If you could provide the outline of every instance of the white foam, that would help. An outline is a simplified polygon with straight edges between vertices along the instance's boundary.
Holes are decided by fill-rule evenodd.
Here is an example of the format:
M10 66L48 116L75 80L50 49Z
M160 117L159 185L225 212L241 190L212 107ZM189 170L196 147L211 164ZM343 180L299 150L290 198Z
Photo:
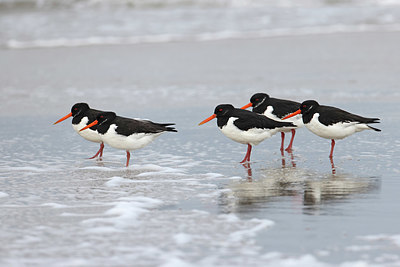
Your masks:
M126 37L104 36L96 36L84 38L67 38L45 39L41 39L29 41L9 40L5 43L6 48L13 49L47 48L68 47L96 46L101 45L127 45L147 43L161 43L191 41L196 41L200 42L233 39L247 39L291 36L317 35L322 34L345 33L370 32L381 31L391 32L400 31L400 24L393 24L373 25L365 24L349 25L335 24L337 25L319 26L314 26L298 28L281 28L264 30L250 31L225 31L185 35L177 34L169 34L149 35Z
M122 177L114 176L116 177L111 177L110 180L105 183L106 186L109 187L115 187L130 183L134 182L133 181L129 179L126 179Z
M178 233L173 236L174 241L179 245L184 245L192 241L193 237L191 235L184 233Z
M64 208L68 207L67 205L56 203L44 203L40 206L45 206L53 208L58 208L56 209L60 208Z
M49 167L42 168L44 167L25 166L20 166L22 167L5 167L1 168L4 170L13 171L32 172L35 172L33 173L40 172L45 172L59 170L57 169L49 166Z
M4 192L0 192L0 198L8 197L10 195Z
M118 202L112 203L113 207L109 209L104 213L104 217L98 218L94 218L85 220L81 223L87 224L91 224L96 227L107 227L111 225L118 231L119 229L133 226L137 226L140 222L139 221L139 216L144 213L148 212L150 209L155 208L163 204L163 201L156 199L140 196L132 197L120 198Z
M234 223L240 221L239 217L234 214L221 214L223 215L219 215L219 218L223 219L230 223Z
M116 170L108 167L98 166L88 166L86 167L82 167L79 169L84 170L91 170L106 171L114 171Z
M264 229L273 226L275 223L273 221L264 219L263 220L257 219L251 219L249 222L255 225L254 226L244 230L240 230L232 233L229 236L229 240L232 242L239 242L242 240L249 239L247 238L253 237L257 234L256 233Z
M353 246L349 246L345 248L345 250L355 252L363 251L367 251L374 250L378 248L377 246L363 245L355 245Z
M389 241L393 243L395 245L399 247L400 247L400 234L398 235L397 235L380 234L376 235L372 235L362 236L358 238L360 239L370 241Z
M188 267L195 266L177 257L171 256L170 256L165 263L161 264L160 267Z
M264 262L266 266L280 266L284 267L289 266L297 266L318 267L324 267L331 266L327 264L319 261L312 255L308 254L297 257L288 257L288 256L278 252L271 252L262 256L262 258L266 260Z
M207 173L203 175L206 176L207 179L211 179L223 177L225 175L223 175L219 173Z
M172 176L170 175L179 176L185 176L185 174L177 172L167 172L164 171L160 172L144 172L137 175L137 177L155 176L163 176L167 175Z

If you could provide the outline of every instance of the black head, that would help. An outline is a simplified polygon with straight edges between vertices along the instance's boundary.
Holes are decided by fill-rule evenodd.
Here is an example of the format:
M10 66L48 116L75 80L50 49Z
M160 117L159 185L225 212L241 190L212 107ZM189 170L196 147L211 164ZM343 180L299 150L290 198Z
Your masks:
M86 111L90 109L89 105L86 103L77 103L73 105L71 109L72 116L74 117L80 114L84 114Z
M250 102L252 103L253 108L256 108L266 101L270 98L268 94L262 93L256 93L250 98Z
M307 100L303 102L302 102L300 106L301 113L304 114L312 113L314 112L316 108L320 106L318 102L314 100Z
M116 113L112 112L103 112L99 114L98 114L96 118L97 122L98 120L98 125L100 125L106 123L111 124L111 122L113 122L116 117Z
M214 113L218 119L218 117L226 116L229 112L230 111L235 109L233 105L229 104L221 104L216 107Z

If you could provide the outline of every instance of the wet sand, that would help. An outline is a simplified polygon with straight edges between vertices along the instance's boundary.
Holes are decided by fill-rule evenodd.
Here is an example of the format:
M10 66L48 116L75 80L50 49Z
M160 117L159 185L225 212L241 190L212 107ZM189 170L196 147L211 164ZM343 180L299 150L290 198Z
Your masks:
M0 50L0 79L3 102L0 108L2 114L23 114L29 112L45 114L67 108L79 99L113 110L134 111L150 106L159 106L163 109L171 107L199 107L209 111L215 104L223 102L241 106L255 92L266 92L272 95L296 100L315 99L333 104L337 102L367 101L373 98L382 101L399 101L400 94L397 90L400 54L397 48L400 32L386 32L384 33L365 33L318 35L242 40L227 40L208 42L196 42L87 47L13 50ZM23 111L17 107L21 104L25 105Z

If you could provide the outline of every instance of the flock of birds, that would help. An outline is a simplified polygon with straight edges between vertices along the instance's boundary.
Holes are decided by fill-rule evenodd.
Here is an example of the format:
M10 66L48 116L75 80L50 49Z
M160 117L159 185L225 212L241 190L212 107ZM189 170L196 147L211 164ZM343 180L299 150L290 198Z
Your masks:
M217 125L223 134L234 141L247 145L247 152L241 163L250 162L251 147L281 131L281 151L284 150L285 132L291 132L291 139L286 151L291 152L296 129L304 126L316 135L331 140L331 150L329 156L332 161L335 140L342 139L360 131L369 130L382 131L369 125L373 123L379 123L379 118L368 118L353 114L338 108L321 105L315 100L308 100L301 103L288 100L273 98L264 93L258 93L251 96L250 103L239 109L229 104L221 104L216 107L212 116L199 123L201 125L215 118L217 119ZM71 109L71 113L58 120L56 124L72 116L72 126L77 133L87 140L100 143L100 149L91 159L102 156L105 143L114 148L126 150L127 157L126 166L129 167L130 151L142 148L147 145L164 132L177 132L172 123L155 123L147 120L133 119L118 116L113 112L108 112L92 109L85 103L76 103ZM252 106L252 112L246 109Z

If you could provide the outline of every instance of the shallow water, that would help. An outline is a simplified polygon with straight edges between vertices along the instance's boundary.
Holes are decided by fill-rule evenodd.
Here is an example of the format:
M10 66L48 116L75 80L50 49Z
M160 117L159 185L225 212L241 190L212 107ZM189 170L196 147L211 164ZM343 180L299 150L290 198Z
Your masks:
M391 114L397 105L385 103L379 111L379 116L384 118L381 133L367 131L337 142L334 158L336 171L333 175L328 156L330 145L328 140L317 138L304 129L297 134L293 154L280 155L279 148L280 136L274 136L253 149L251 170L237 163L244 155L246 147L226 139L218 130L213 121L201 128L183 114L175 118L179 132L163 134L151 145L133 153L130 168L124 168L125 153L106 147L103 161L85 159L97 151L99 145L89 143L74 133L69 121L60 125L50 125L59 118L54 116L28 117L2 117L0 214L2 221L0 233L3 243L0 255L2 265L51 265L55 266L86 265L156 265L170 266L205 265L239 266L252 264L256 266L297 264L301 265L358 264L396 265L400 264L398 191L400 187L399 177L399 143L395 137L397 119ZM160 121L166 121L169 114L159 115ZM196 116L208 115L194 112Z
M0 46L9 49L65 47L149 43L160 43L189 40L202 41L243 38L244 39L252 38L351 32L400 31L400 6L397 0L353 0L343 1L309 0L300 2L293 0L278 1L202 0L120 0L116 1L102 0L98 1L86 0L1 0L0 5Z
M398 125L400 54L398 50L400 7L396 1L380 0L325 1L311 0L299 5L297 1L210 1L206 0L92 1L0 0L0 240L0 266L334 266L400 266L399 152ZM328 156L331 143L301 128L296 135L293 153L279 153L280 135L275 136L254 147L250 165L239 164L246 151L246 146L235 143L222 135L213 121L199 127L197 123L210 115L217 104L228 103L242 107L255 92L265 92L275 97L297 100L316 99L321 103L336 106L361 115L381 118L380 132L365 131L337 142L334 154L334 170ZM88 160L98 149L100 145L85 141L73 131L70 120L56 125L51 124L69 112L72 105L83 100L95 108L115 111L122 116L145 118L158 122L175 122L179 133L165 133L144 149L132 152L130 167L125 169L125 152L105 147L103 161Z

